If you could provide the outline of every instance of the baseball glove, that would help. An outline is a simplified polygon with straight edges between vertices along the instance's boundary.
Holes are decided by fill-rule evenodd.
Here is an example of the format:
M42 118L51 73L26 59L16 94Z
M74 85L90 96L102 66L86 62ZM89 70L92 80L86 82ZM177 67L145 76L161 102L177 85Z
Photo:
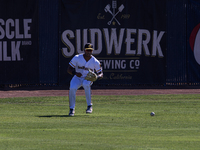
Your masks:
M94 72L93 73L90 69L86 77L84 78L89 81L93 81L93 82L97 80L97 76Z

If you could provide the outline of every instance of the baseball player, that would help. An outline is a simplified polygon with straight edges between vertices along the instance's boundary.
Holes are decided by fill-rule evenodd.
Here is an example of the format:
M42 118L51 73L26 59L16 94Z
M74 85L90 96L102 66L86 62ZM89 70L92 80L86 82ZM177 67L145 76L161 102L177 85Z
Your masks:
M93 46L91 43L87 43L84 48L84 53L82 54L75 55L70 62L68 67L67 72L72 75L74 75L71 81L70 80L69 97L69 108L70 106L69 116L74 116L75 112L76 90L77 91L81 86L84 88L85 92L86 100L87 104L87 108L86 113L92 113L93 109L92 110L91 91L91 86L96 79L102 79L103 77L102 66L101 68L100 62L92 55L93 49L94 51ZM88 76L89 72L91 72L94 74L95 71L98 74L96 75L95 73L95 79L90 80L89 78L88 80Z

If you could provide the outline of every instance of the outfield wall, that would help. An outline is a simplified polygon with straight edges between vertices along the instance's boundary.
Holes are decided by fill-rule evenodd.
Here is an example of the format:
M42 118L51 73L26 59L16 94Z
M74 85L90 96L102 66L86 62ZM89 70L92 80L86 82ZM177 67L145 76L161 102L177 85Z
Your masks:
M94 44L94 51L93 55L99 59L104 71L104 77L101 81L97 81L95 84L109 87L117 84L130 86L139 85L200 85L200 14L199 10L200 6L200 2L193 0L164 0L160 1L156 0L73 0L21 0L15 1L7 0L6 2L2 0L0 7L0 67L1 71L0 78L0 84L52 85L69 85L72 76L67 73L67 65L74 55L83 52L83 47L85 43L90 42Z

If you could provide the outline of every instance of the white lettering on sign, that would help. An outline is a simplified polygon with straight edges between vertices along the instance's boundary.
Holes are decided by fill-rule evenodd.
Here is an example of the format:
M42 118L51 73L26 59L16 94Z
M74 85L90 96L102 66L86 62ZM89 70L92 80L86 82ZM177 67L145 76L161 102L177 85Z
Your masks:
M99 59L100 62L103 69L104 70L123 70L127 69L132 70L138 70L140 66L140 62L139 58L135 57L136 58L124 59L113 59L109 58L105 59Z
M17 19L12 19L10 18L6 20L4 20L0 18L0 57L0 61L21 61L24 59L22 58L21 57L20 50L20 46L23 45L32 45L32 41L20 41L18 40L31 39L30 28L30 24L32 23L32 19L21 19L23 20ZM12 41L9 41L10 40Z
M62 34L62 41L66 47L62 47L63 56L66 57L71 57L76 53L83 53L83 48L85 44L89 42L88 37L90 37L90 42L94 44L94 49L93 54L96 55L100 54L102 52L102 48L105 47L107 55L111 55L113 53L116 55L120 55L121 53L125 51L125 55L136 56L140 56L144 54L145 56L150 57L148 56L153 57L157 56L162 58L164 57L160 42L161 42L164 35L165 31L160 31L154 30L150 32L149 30L145 29L127 29L123 28L119 29L119 31L118 32L116 28L107 29L109 28L103 28L102 31L97 28L93 28L95 29L83 29L81 32L81 29L77 29L74 33L72 30L65 30ZM122 48L124 45L126 48L124 51ZM105 41L105 45L103 47L103 40ZM71 44L76 42L76 45Z

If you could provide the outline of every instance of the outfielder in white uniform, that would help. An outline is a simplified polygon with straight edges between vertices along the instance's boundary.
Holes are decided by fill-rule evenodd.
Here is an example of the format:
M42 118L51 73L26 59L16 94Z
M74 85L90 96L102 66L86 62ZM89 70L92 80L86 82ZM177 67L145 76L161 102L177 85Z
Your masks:
M67 72L72 75L74 75L70 83L69 94L69 108L70 106L69 116L74 116L75 110L76 95L76 91L82 86L84 88L85 92L86 99L87 105L88 106L86 112L87 113L92 113L93 109L92 110L91 91L91 85L94 83L91 81L89 81L85 79L89 71L87 70L91 69L90 70L97 73L97 77L98 79L102 79L103 77L102 66L101 68L100 62L92 55L93 49L94 51L93 46L91 43L87 43L85 46L84 54L75 55L70 62L68 68Z

